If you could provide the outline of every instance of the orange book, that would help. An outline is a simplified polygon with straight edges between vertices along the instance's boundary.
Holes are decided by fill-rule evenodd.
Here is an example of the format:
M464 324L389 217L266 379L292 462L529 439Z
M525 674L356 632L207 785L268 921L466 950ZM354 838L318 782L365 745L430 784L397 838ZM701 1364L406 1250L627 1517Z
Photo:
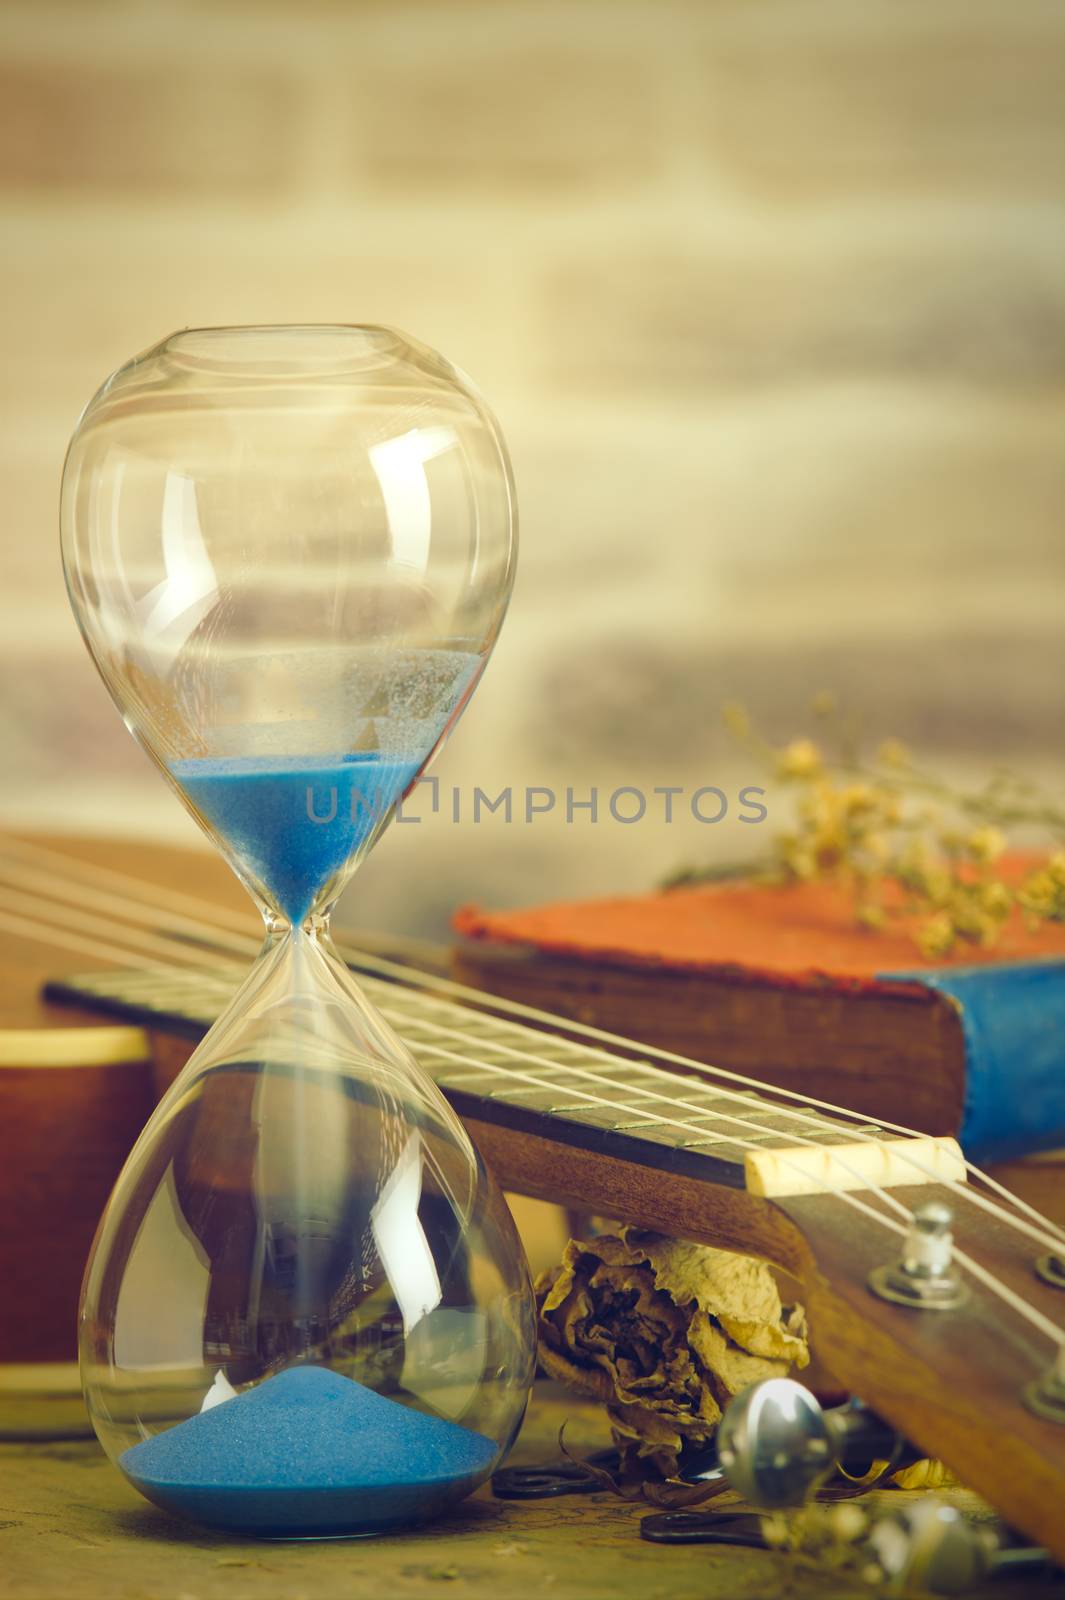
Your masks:
M774 888L733 880L705 887L500 912L465 906L456 914L455 968L463 981L643 1042L921 1131L958 1134L972 1159L992 1159L1065 1144L1065 929L1054 923L1031 930L1015 912L994 949L965 945L947 960L926 962L914 942L914 921L901 913L875 934L857 925L847 890L827 882ZM1031 862L1018 856L1005 863L1004 876L1018 876Z

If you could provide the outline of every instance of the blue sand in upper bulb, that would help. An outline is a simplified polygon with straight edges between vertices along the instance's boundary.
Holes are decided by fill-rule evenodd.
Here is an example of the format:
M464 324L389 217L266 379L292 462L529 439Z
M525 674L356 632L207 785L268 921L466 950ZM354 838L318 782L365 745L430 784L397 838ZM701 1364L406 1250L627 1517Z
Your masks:
M204 1524L257 1535L300 1537L377 1532L427 1519L477 1486L489 1473L499 1452L496 1445L478 1432L408 1408L324 1367L294 1367L123 1452L119 1464L135 1486L160 1507Z
M322 886L345 864L401 796L420 768L421 760L387 759L373 752L329 757L266 757L194 758L170 763L170 771L197 810L233 850L293 925L302 922Z

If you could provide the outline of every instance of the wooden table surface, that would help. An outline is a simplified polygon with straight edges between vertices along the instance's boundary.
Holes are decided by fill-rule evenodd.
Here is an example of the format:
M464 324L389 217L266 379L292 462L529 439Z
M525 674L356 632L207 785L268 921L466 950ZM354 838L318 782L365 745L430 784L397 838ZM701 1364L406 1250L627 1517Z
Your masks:
M0 1592L6 1600L376 1600L531 1600L611 1600L630 1595L645 1600L869 1600L875 1591L808 1558L797 1560L781 1553L706 1545L660 1546L639 1538L639 1521L651 1508L602 1493L536 1501L499 1501L485 1486L448 1516L420 1531L377 1539L285 1542L249 1541L195 1529L150 1506L128 1485L92 1440L39 1444L0 1443ZM544 1383L536 1393L512 1463L557 1460L558 1427L565 1421L567 1447L581 1455L609 1443L602 1411ZM1000 1583L970 1593L974 1600L1065 1600L1065 1580ZM913 1497L894 1490L864 1497L861 1503L879 1511ZM971 1509L973 1499L955 1490L952 1499Z

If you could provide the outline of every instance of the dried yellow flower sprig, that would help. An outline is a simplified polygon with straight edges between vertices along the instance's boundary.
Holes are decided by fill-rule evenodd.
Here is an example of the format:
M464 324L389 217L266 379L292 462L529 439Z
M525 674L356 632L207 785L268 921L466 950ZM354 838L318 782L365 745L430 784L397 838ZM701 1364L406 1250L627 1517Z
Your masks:
M894 916L918 917L914 939L927 960L945 958L962 943L992 947L1017 907L1030 927L1046 922L1065 923L1065 815L1028 783L1005 772L996 773L980 791L964 792L917 768L907 748L897 738L883 741L871 763L862 763L856 724L840 717L832 695L819 695L810 708L837 749L834 757L826 753L826 741L803 736L777 748L757 734L744 707L732 703L724 708L724 722L735 738L796 793L795 827L775 837L769 860L758 875L764 882L836 881L852 889L857 922L874 931ZM1057 846L1044 863L1017 882L1009 883L995 867L1008 845L1004 829L1021 825L1039 827ZM687 871L671 879L672 886L718 877L720 873Z

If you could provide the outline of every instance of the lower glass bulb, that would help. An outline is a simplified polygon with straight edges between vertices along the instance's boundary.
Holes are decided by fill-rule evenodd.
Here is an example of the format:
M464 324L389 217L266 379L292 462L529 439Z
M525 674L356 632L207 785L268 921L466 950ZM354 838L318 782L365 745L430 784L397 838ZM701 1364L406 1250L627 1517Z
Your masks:
M272 937L240 991L160 1103L126 1164L100 1225L85 1276L80 1323L82 1379L91 1420L106 1451L134 1486L159 1506L207 1525L269 1537L320 1537L375 1533L425 1521L470 1492L497 1467L520 1426L535 1368L535 1311L526 1263L506 1204L454 1112L359 991L347 970L313 931L293 930Z

